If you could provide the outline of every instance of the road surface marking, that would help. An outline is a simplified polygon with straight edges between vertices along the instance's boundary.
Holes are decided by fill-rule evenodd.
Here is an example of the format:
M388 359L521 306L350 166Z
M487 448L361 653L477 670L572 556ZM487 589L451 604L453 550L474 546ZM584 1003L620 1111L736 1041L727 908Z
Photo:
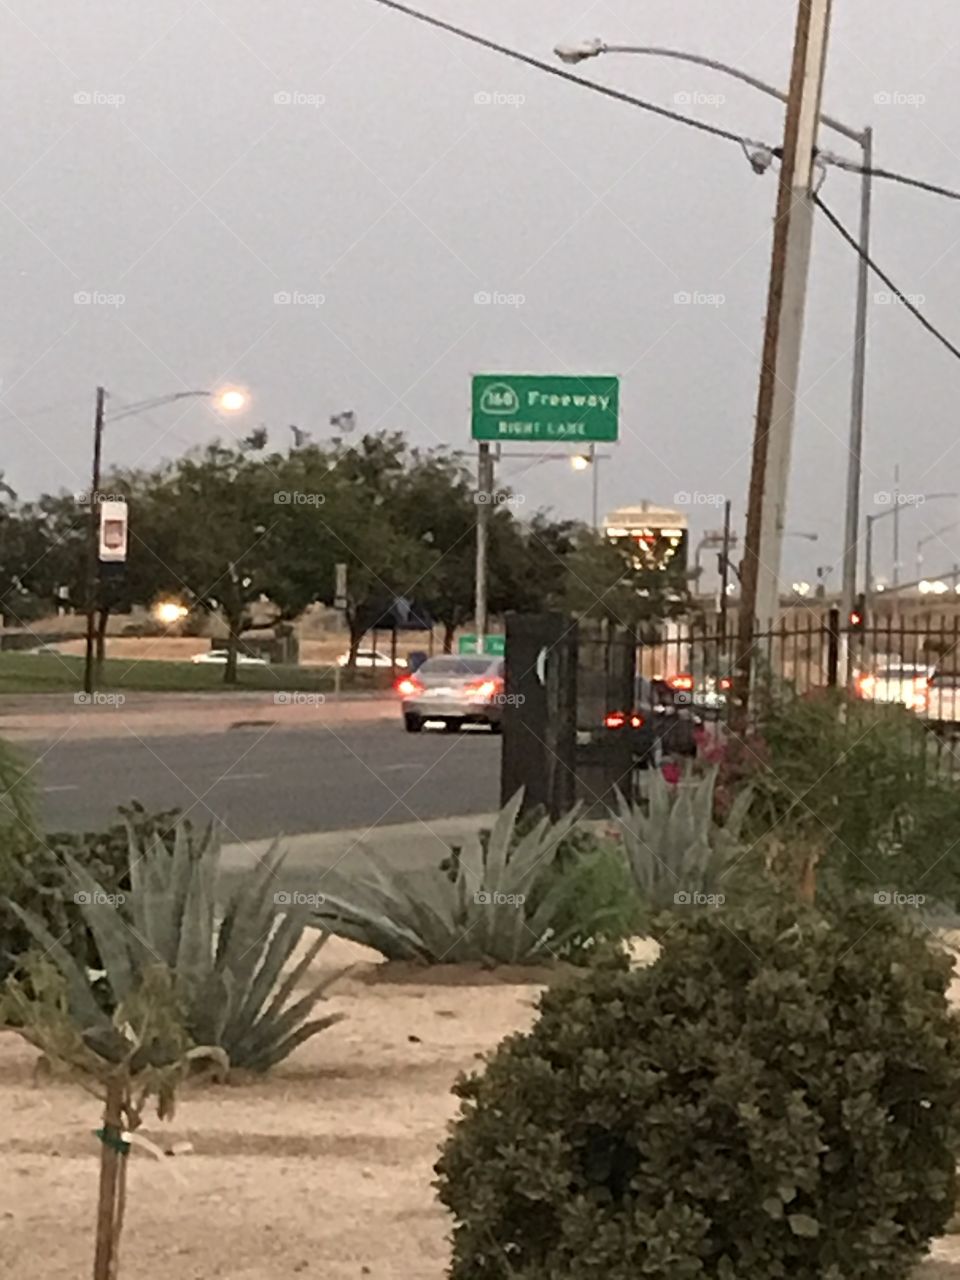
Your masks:
M218 782L230 781L263 779L269 776L265 773L259 772L251 772L247 773L229 773L222 776L218 779Z
M381 767L380 772L386 772L413 769L422 769L426 767L425 762L404 762L385 765Z
M42 788L43 792L47 793L73 791L80 790L79 785L67 784L63 784L61 785L53 785Z

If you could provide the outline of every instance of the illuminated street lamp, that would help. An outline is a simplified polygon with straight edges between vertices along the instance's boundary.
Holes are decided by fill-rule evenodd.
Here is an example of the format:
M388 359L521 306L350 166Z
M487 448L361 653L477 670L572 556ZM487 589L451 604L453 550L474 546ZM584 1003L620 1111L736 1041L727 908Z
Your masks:
M214 398L218 408L227 413L239 412L246 408L249 400L247 393L239 388L226 388Z
M217 409L226 413L236 413L247 407L249 399L248 393L238 387L229 386L214 389L184 390L126 405L116 413L106 415L107 390L100 385L96 391L96 399L90 504L91 511L88 560L86 647L85 651L84 690L90 696L94 691L94 658L96 619L100 582L100 508L99 495L101 480L102 444L104 425L185 399L202 398L211 400Z
M158 601L152 611L157 621L165 625L173 625L185 618L189 612L188 608L177 601Z

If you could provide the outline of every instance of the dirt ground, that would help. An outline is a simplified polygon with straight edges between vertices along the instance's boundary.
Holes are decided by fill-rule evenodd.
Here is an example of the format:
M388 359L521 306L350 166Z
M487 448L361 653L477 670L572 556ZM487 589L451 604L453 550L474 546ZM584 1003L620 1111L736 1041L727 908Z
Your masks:
M438 1143L456 1106L448 1090L458 1072L476 1065L477 1055L532 1020L537 989L528 972L401 971L374 963L370 953L334 939L321 955L322 968L358 965L331 993L329 1007L347 1013L348 1020L318 1035L265 1080L228 1086L192 1085L183 1092L175 1120L163 1126L153 1118L142 1132L160 1146L189 1141L193 1152L161 1160L134 1149L120 1275L134 1280L278 1280L295 1274L325 1280L441 1280L445 1273L447 1221L429 1186ZM96 1101L74 1084L35 1079L36 1052L13 1034L0 1035L0 1275L11 1280L81 1280L91 1272L98 1153ZM938 1261L921 1268L921 1280L960 1280L960 1237L937 1246Z
M361 962L330 994L329 1008L347 1013L348 1019L315 1037L265 1079L231 1086L191 1086L182 1093L175 1120L162 1125L153 1116L141 1131L159 1146L186 1140L194 1152L160 1161L136 1148L132 1155L120 1277L141 1280L274 1280L293 1275L338 1280L360 1277L441 1280L445 1267L447 1222L429 1187L438 1143L456 1107L449 1088L458 1072L475 1064L477 1055L532 1019L536 991L525 974L465 975L445 970L382 980L369 952L334 939L320 956L324 969ZM98 1147L92 1132L99 1123L97 1101L74 1084L34 1080L37 1052L12 1033L0 1036L0 1275L11 1280L81 1280L91 1269Z

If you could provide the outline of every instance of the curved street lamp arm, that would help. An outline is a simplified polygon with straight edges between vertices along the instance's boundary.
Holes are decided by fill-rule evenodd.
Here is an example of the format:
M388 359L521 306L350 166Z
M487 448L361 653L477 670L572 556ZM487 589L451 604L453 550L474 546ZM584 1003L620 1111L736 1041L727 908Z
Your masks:
M667 48L640 46L610 45L604 44L598 48L598 52L641 54L673 59L705 67L742 82L783 103L788 102L788 95L782 91L750 74L721 61L705 56ZM863 133L850 127L830 116L821 113L821 121L836 132L862 145L864 137Z
M187 398L194 398L211 397L214 393L209 390L186 390L155 397L128 405L114 414L107 415L106 421L111 422L172 403Z

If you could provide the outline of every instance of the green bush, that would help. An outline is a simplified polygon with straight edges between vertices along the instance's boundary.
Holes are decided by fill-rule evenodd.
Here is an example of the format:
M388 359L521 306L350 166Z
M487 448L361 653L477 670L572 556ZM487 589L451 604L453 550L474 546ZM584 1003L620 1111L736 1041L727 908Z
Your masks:
M93 935L74 899L75 886L64 877L64 860L68 855L77 858L107 894L115 895L129 891L130 841L149 842L158 837L171 847L179 813L177 809L151 814L136 800L117 809L121 819L104 830L89 832L39 832L34 816L31 792L21 793L16 838L12 843L16 856L0 857L0 980L15 967L16 959L32 946L32 938L20 919L4 903L8 898L44 921L52 934L63 942L80 963L94 970L105 968ZM2 768L0 764L0 792L3 788Z
M437 1166L439 1197L455 1216L453 1280L684 1280L900 1280L949 1221L954 1201L956 1140L960 1131L960 1033L945 998L951 965L897 910L857 904L838 917L768 901L743 911L698 912L674 925L654 966L629 972L598 969L544 994L533 1030L507 1038L481 1072L457 1083L462 1110Z
M924 895L928 902L960 906L960 788L936 756L934 739L913 714L902 708L834 695L807 699L787 694L764 710L760 727L766 754L750 776L753 795L749 833L755 840L818 844L823 851L817 878L823 890L843 894L855 889Z
M12 971L18 957L29 947L30 941L20 922L6 904L7 899L22 900L36 898L31 876L42 849L35 816L35 798L27 764L20 754L0 739L0 983Z

